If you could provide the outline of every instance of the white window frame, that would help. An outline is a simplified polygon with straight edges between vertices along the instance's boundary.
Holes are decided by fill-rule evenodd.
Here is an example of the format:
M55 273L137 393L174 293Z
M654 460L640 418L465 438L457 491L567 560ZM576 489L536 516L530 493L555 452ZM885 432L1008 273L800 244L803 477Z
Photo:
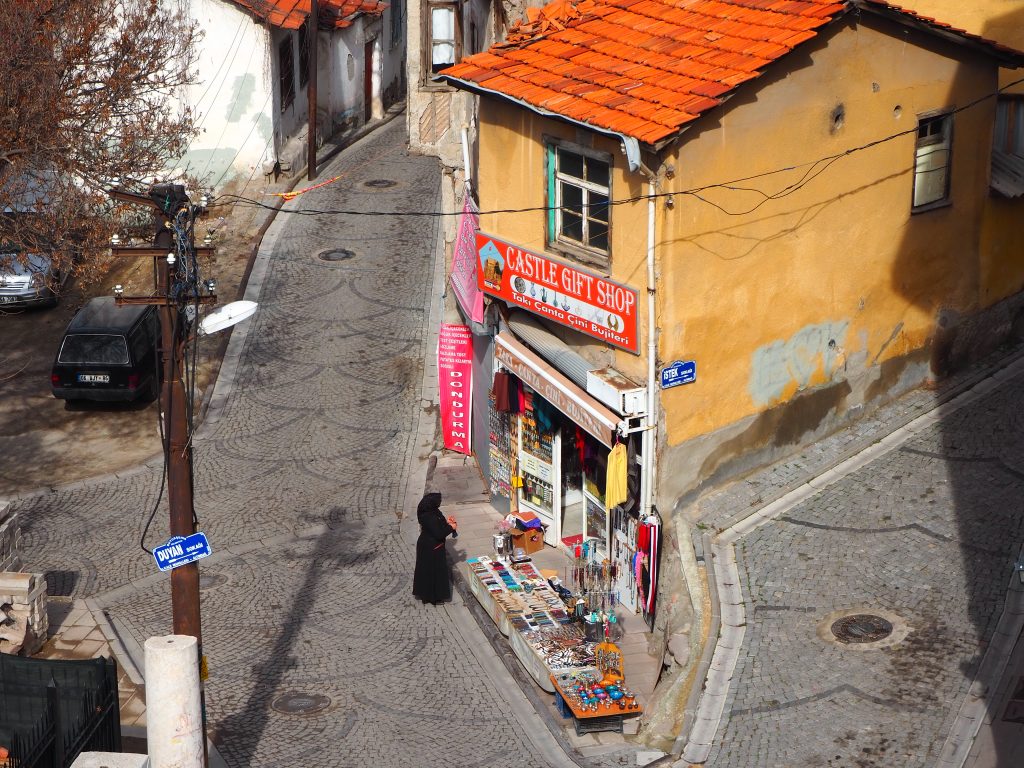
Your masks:
M613 167L612 158L605 153L592 151L576 145L556 140L547 140L546 160L547 164L548 196L551 206L548 217L547 236L548 244L577 256L582 256L584 260L606 265L611 258L611 188ZM582 241L563 234L564 219L562 192L564 183L582 190ZM580 156L584 163L595 162L603 163L607 168L608 182L605 186L563 171L559 162L560 152ZM590 200L592 195L602 195L607 201L606 247L593 246L590 230Z
M952 162L953 116L950 111L929 113L918 116L918 131L915 146L915 160L913 180L912 212L920 212L947 205L951 202L950 198Z

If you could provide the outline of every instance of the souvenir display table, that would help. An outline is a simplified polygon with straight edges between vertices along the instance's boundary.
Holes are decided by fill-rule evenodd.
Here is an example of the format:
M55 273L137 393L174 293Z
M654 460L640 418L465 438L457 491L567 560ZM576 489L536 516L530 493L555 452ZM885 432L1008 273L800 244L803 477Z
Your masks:
M574 719L577 734L609 730L622 733L623 718L642 714L642 708L632 691L627 688L622 676L603 674L597 670L566 672L549 676L555 692L557 708L567 716L571 715Z
M539 685L549 692L555 692L551 674L563 674L571 671L594 670L595 658L593 653L594 643L587 642L580 624L573 622L566 606L532 562L505 562L487 557L467 559L468 582L473 593L504 635L508 636L513 651Z

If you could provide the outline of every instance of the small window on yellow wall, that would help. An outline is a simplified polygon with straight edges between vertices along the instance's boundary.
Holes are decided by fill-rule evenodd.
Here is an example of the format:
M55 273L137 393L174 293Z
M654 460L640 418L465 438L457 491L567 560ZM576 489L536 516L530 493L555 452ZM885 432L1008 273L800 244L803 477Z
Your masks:
M950 190L952 115L947 114L920 118L916 143L913 200L913 209L917 210L948 202Z
M549 216L548 223L548 243L569 247L570 251L596 256L598 260L606 261L610 253L609 227L610 223L610 158L606 155L555 143L547 147Z

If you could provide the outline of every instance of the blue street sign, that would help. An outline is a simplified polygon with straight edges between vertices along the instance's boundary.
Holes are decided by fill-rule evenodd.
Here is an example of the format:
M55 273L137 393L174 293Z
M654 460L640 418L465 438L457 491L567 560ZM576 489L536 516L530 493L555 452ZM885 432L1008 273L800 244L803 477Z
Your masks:
M211 555L211 549L205 533L198 532L187 537L176 536L169 539L167 543L154 548L153 555L160 570L165 571L194 562Z
M661 370L661 388L666 389L680 385L694 382L696 379L696 365L695 361L676 361Z

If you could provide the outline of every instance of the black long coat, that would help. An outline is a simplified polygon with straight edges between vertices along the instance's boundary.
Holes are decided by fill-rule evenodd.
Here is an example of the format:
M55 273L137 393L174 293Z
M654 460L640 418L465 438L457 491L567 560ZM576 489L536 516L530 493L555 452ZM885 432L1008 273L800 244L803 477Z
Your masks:
M412 594L425 602L436 603L450 601L452 594L451 578L445 545L446 538L454 532L454 528L449 524L439 507L442 498L440 493L428 493L421 500L416 511L421 530L416 546L416 560Z

